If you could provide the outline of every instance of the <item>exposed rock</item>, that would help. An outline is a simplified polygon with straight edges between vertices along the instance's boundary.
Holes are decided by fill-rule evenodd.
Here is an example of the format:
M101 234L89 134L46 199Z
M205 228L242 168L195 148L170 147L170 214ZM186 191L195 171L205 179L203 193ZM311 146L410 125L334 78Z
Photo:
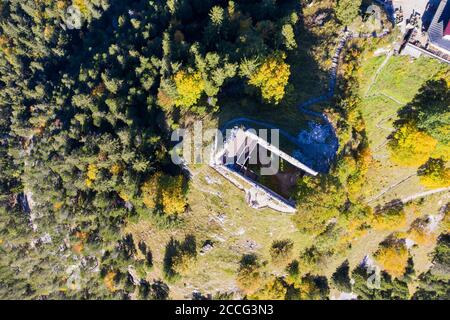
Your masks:
M210 185L215 184L219 184L219 185L221 184L220 180L218 180L207 175L204 178L207 183L208 184Z
M200 255L203 255L209 252L210 251L214 248L214 243L210 240L206 240L203 244L203 245L200 251Z
M131 277L133 284L136 286L140 285L140 280L134 267L135 266L129 265L128 268L128 272Z

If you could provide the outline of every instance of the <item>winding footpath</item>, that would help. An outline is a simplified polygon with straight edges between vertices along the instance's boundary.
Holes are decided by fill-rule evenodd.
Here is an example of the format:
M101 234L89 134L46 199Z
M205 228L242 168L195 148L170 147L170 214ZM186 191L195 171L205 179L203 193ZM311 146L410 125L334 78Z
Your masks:
M320 96L314 97L304 102L297 106L297 109L304 114L308 115L315 118L319 118L323 120L325 124L331 128L333 133L335 131L334 127L326 115L322 113L314 111L308 108L309 107L332 99L335 95L337 83L337 77L340 58L345 46L350 39L362 38L367 39L367 38L376 37L380 38L385 36L390 33L386 31L379 35L375 34L360 34L356 35L353 33L344 29L342 35L332 58L332 62L328 82L328 88L326 92ZM278 129L282 136L295 145L301 147L302 145L298 139L298 138L292 135L285 130L282 129L272 123L260 120L251 119L246 117L239 117L237 118L233 118L220 127L222 132L235 126L248 124L260 126L263 126L270 129Z
M312 105L327 101L334 98L337 81L337 76L340 56L348 40L354 36L349 31L345 31L332 58L332 65L328 82L328 88L327 92L320 96L311 98L297 107L299 111L310 116L322 119L323 120L334 129L328 118L322 113L313 111L307 108ZM281 135L297 146L301 146L301 145L297 138L293 136L286 131L271 123L264 121L252 119L245 117L238 117L230 120L223 125L221 129L223 131L238 125L246 123L266 127L270 129L278 129Z
M308 109L308 107L330 100L335 96L337 83L337 79L340 57L345 46L349 40L356 39L383 38L391 33L387 30L380 34L356 34L344 30L332 59L332 63L328 83L328 91L322 95L312 98L304 102L297 107L299 111L310 116L319 118L325 121L328 125L332 127L334 133L334 127L325 114ZM229 121L221 128L224 130L240 124L247 123L266 127L272 129L278 129L281 135L297 146L302 146L297 138L293 136L284 130L271 123L259 120L250 119L245 117L239 117ZM419 198L423 198L434 194L443 192L450 191L450 188L439 189L423 192L413 195L402 200L403 204ZM391 50L382 64L378 69L372 79L366 94L367 97L373 85L393 55ZM368 203L372 203L402 183L412 178L415 174L405 178L384 190L379 194L368 201ZM399 104L403 104L393 97L385 95L388 98ZM380 124L387 119L383 119L377 124L377 128L384 129ZM378 149L385 145L388 141L376 148Z
M345 46L349 40L361 38L361 39L378 38L382 38L389 34L389 31L387 30L380 34L355 34L349 31L344 30L341 37L332 59L332 65L330 71L328 83L328 90L322 95L309 99L298 106L299 111L305 114L322 119L331 125L327 117L322 113L313 111L307 108L314 105L327 101L333 98L335 94L337 82L337 76L339 68L339 63L340 57ZM285 131L279 128L273 124L265 121L251 119L244 117L240 117L238 118L234 118L227 122L222 126L222 130L228 129L236 125L247 122L268 127L268 128L279 129L281 134L293 141L298 140Z

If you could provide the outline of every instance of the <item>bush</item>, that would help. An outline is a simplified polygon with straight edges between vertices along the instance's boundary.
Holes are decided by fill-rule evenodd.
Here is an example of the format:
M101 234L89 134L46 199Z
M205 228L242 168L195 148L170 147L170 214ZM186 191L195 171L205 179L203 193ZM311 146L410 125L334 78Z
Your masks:
M240 261L240 265L238 271L237 282L241 290L247 293L251 293L255 292L259 287L260 289L263 279L263 277L260 271L261 266L256 255L254 254L244 254Z
M447 168L444 160L440 159L436 159L430 158L424 165L419 168L418 173L420 180L421 184L428 188L439 188L446 187L450 186L450 168Z
M372 222L373 227L378 230L394 231L405 226L407 222L406 215L403 207L403 203L399 200L394 200L382 207L376 207Z
M270 251L271 258L273 263L277 265L283 265L287 264L290 260L292 255L293 247L293 243L291 240L287 239L288 240L282 240L274 241L271 246Z
M377 261L384 270L392 276L396 278L403 276L407 270L409 253L404 240L402 239L397 239L393 236L390 237L380 244L380 248L376 252L374 255L375 260Z
M350 25L358 16L360 12L360 9L362 1L360 0L338 0L336 10L336 15L339 21L344 25Z

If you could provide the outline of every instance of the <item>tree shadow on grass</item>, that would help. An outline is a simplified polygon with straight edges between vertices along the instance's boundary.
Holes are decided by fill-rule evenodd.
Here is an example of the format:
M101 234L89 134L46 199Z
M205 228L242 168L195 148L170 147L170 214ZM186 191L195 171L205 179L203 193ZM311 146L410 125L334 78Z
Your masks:
M163 270L166 277L169 281L175 281L180 277L179 273L175 270L176 266L175 264L180 262L183 257L196 258L197 254L197 245L195 236L191 235L187 235L182 243L172 237L165 247L165 253L163 261Z

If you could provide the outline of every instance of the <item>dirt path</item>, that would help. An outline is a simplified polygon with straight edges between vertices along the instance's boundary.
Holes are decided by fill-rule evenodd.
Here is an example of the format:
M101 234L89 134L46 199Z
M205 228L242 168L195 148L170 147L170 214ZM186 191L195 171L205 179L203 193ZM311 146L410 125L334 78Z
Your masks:
M447 188L441 188L428 191L415 194L402 199L403 204L405 204L414 200L427 197L438 193L448 192L450 191L450 187L445 187Z
M365 93L365 97L368 97L368 95L373 86L376 82L377 81L379 76L383 70L385 66L386 66L390 59L393 55L393 51L391 49L387 55L385 60L383 62L379 67L372 78L370 83Z
M414 194L407 197L401 199L402 203L406 204L417 199L423 198L439 193L450 192L450 187L443 187L445 188L441 188L427 191ZM367 201L367 205L377 200L387 193L413 177L417 174L413 174L408 176L397 182L385 189L380 193L378 195Z
M377 122L376 127L376 128L390 132L390 133L394 131L392 128L386 128L381 125L383 123L390 119L390 118L396 114L398 113L396 112L393 113Z
M377 200L387 193L395 188L401 184L415 176L416 176L416 173L415 173L406 177L386 188L380 193L376 196L367 201L367 204L369 204Z

